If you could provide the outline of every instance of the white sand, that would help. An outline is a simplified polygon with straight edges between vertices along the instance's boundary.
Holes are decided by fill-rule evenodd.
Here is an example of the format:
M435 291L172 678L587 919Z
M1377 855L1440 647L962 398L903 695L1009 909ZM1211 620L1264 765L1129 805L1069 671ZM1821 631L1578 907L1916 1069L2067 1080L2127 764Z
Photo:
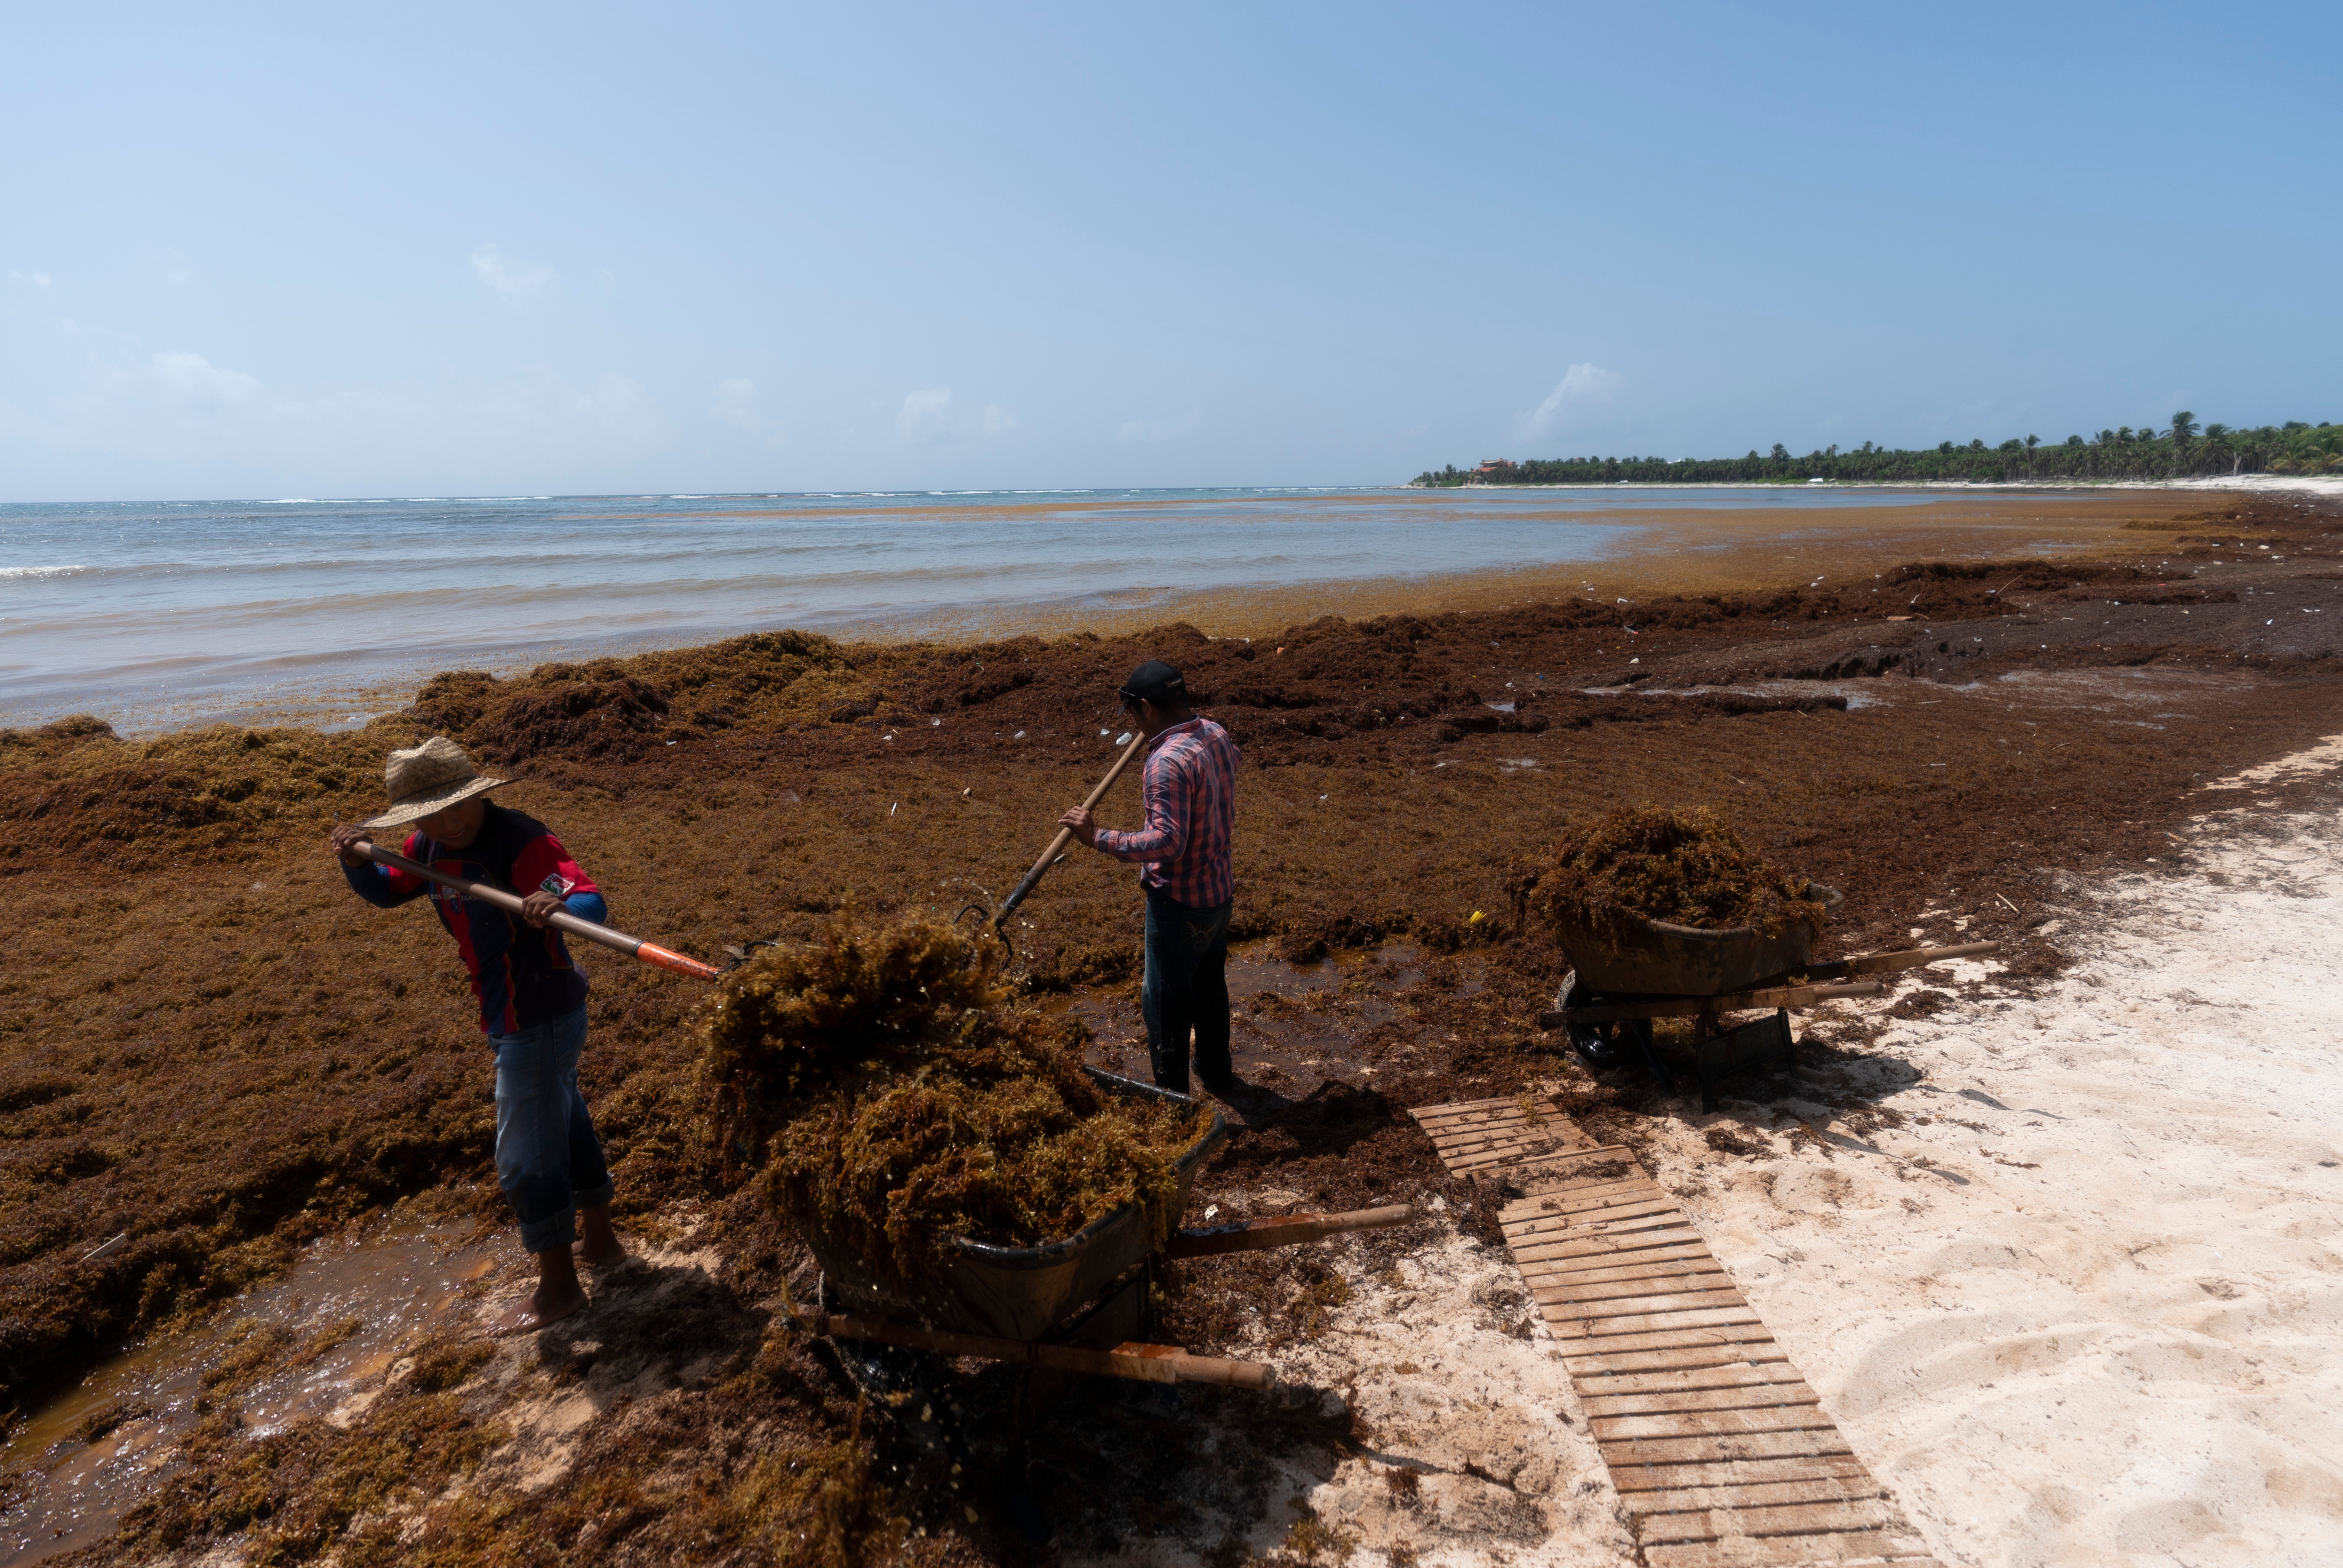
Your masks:
M1718 1119L1790 1130L1802 1119L1833 1146L1773 1138L1773 1153L1752 1161L1715 1154L1694 1126L1679 1125L1653 1161L1659 1178L1684 1196L1716 1251L1853 1442L1947 1562L1966 1564L2343 1564L2343 991L2335 973L2343 924L2343 833L2331 819L2221 812L2181 862L2076 893L2057 938L2080 961L2031 1000L1997 995L1978 964L1951 982L1914 975L1899 993L1937 988L1957 1000L1928 1017L1892 1021L1870 1049L1926 1075L1882 1102L1916 1121L1854 1136L1819 1104L1726 1105ZM2270 777L2343 763L2332 742ZM2239 799L2207 790L2208 811Z

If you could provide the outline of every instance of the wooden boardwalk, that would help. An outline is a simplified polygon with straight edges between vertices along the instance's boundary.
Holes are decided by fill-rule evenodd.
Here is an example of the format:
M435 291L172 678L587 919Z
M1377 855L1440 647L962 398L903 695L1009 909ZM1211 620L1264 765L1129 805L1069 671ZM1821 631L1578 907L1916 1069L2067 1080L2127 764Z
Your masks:
M1905 1568L1936 1568L1935 1561L1885 1489L1870 1474L1673 1198L1650 1179L1624 1147L1597 1145L1547 1101L1524 1097L1429 1107L1413 1112L1453 1174L1496 1179L1523 1194L1502 1210L1501 1221L1513 1258L1561 1352L1649 1568L1759 1568L1763 1565L1891 1563Z

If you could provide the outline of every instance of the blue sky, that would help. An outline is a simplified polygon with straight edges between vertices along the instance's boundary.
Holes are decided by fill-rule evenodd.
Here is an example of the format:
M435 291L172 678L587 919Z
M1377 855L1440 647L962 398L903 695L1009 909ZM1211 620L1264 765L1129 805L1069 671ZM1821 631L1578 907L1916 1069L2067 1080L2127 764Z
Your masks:
M10 90L0 97L0 499L1388 482L1447 461L1604 451L1686 455L2084 431L2191 410L2232 424L2343 417L2343 204L2335 197L2343 7L1384 6L1091 6L165 8L5 5Z

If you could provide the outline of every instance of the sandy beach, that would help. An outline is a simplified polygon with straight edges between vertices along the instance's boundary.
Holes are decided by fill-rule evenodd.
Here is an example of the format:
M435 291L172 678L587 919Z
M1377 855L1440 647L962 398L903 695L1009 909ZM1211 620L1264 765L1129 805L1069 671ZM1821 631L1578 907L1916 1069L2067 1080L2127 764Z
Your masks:
M951 644L772 636L499 678L449 675L357 730L217 729L124 740L95 722L0 731L0 875L15 921L0 1051L0 1376L26 1420L7 1451L0 1556L89 1563L496 1561L544 1550L649 1563L783 1554L808 1530L847 1562L1631 1563L1642 1550L1480 1185L1446 1174L1410 1109L1549 1091L1663 1184L1943 1563L2322 1563L2343 1539L2333 1419L2338 1152L2323 920L2341 898L2331 825L2343 756L2342 522L2298 498L1974 497L1930 529L1895 508L1743 519L1658 516L1650 554L1604 580L1436 582L1383 601L1246 599L1253 642L1191 626ZM697 1075L697 991L657 970L598 961L585 1090L611 1151L633 1261L596 1284L594 1311L536 1337L481 1347L469 1335L518 1290L522 1266L487 1166L492 1112L478 1040L436 926L357 906L318 845L328 824L375 809L382 751L442 731L519 779L507 798L557 825L632 930L690 952L995 899L1113 749L1111 682L1167 648L1241 744L1236 1057L1261 1096L1193 1193L1190 1220L1412 1204L1410 1224L1341 1242L1167 1266L1157 1333L1198 1352L1271 1362L1278 1390L1091 1391L1030 1443L1016 1470L1051 1543L1010 1503L1006 1373L961 1368L969 1454L941 1458L904 1408L864 1398L833 1346L779 1321L819 1282L789 1228L709 1164ZM1826 953L1994 939L2004 951L1803 1015L1800 1067L1735 1079L1710 1114L1684 1078L1588 1068L1539 1022L1567 965L1550 931L1509 907L1512 868L1563 823L1624 800L1710 805L1782 863L1846 892ZM1136 1070L1136 900L1120 869L1083 858L1057 870L1015 930L1026 994L1089 1024L1095 1065Z

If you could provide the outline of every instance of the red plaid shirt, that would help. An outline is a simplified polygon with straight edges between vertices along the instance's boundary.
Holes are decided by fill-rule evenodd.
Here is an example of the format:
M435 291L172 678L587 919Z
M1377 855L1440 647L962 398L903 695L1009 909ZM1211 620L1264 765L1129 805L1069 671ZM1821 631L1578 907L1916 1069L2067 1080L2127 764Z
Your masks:
M1169 728L1151 743L1144 770L1143 797L1146 828L1130 831L1100 829L1095 847L1118 859L1144 862L1141 882L1192 908L1212 909L1232 899L1231 851L1234 814L1234 775L1241 753L1220 725L1200 717Z

